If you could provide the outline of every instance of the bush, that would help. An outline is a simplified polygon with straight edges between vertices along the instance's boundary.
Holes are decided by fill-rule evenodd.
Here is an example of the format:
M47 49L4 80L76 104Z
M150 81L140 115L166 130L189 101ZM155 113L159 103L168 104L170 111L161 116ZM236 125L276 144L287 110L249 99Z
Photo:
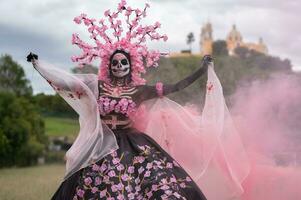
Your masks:
M0 167L16 165L19 166L31 165L36 163L38 157L42 155L47 144L47 138L44 133L44 123L40 115L37 113L35 105L30 102L29 100L24 97L18 97L11 93L0 93L0 139L0 155L1 159L0 163Z
M55 95L38 94L33 97L33 100L38 107L39 113L40 113L44 116L48 116L65 117L77 118L77 113L68 105L66 101L57 94Z

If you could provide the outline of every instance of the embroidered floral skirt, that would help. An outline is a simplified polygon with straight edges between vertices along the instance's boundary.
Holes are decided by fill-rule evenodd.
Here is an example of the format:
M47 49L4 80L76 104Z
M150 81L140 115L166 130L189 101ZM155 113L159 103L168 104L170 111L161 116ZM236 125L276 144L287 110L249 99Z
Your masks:
M59 200L92 200L96 199L103 200L159 200L163 199L170 200L176 199L199 200L204 200L206 199L198 187L187 174L172 157L167 154L155 141L148 136L131 129L114 131L119 145L119 149L96 163L81 170L63 182L60 187L54 195L52 199Z

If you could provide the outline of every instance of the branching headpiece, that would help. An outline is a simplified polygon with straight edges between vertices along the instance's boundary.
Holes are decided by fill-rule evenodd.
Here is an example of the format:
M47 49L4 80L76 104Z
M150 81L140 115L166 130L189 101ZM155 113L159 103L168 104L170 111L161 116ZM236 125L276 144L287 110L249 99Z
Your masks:
M84 23L87 27L90 34L90 38L94 40L95 44L93 46L81 40L78 34L72 34L72 44L76 44L82 50L82 54L78 56L72 56L72 61L77 62L82 66L83 64L90 63L94 60L100 58L99 79L103 81L109 81L109 70L110 56L117 50L122 50L130 54L132 66L131 64L132 81L134 85L140 85L145 83L145 81L141 76L141 74L145 73L144 62L145 61L147 67L157 67L160 56L160 52L158 51L149 50L145 44L147 39L154 40L162 40L166 41L168 39L166 35L160 35L157 31L161 25L158 21L152 25L139 25L141 19L146 17L146 12L150 4L146 4L144 10L134 9L127 5L126 0L122 0L118 5L117 11L113 12L109 10L105 11L104 15L107 20L103 19L99 20L88 18L86 14L82 14L79 16L74 18L74 21L78 24ZM120 15L124 15L124 20L119 19ZM128 29L125 33L123 29L124 26Z

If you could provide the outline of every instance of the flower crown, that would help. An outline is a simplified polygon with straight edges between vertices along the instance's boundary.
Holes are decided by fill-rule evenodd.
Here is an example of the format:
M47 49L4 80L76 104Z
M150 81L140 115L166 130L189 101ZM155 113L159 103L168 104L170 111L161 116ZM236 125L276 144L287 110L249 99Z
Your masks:
M146 63L146 67L157 67L161 53L158 51L149 50L145 44L147 38L151 40L163 40L165 41L169 38L165 35L160 35L157 31L161 25L158 21L153 25L139 25L140 20L146 17L146 10L150 7L149 4L145 4L145 8L142 10L138 9L134 9L127 5L126 0L122 0L118 5L117 11L113 12L109 10L105 11L104 15L108 20L108 26L105 22L105 18L98 21L95 19L88 18L86 14L82 14L79 16L74 18L74 21L78 24L84 23L87 27L90 34L90 38L94 40L95 45L93 46L81 40L78 34L72 34L72 44L76 44L82 50L82 54L78 56L72 56L72 62L78 62L81 67L86 63L90 63L99 57L101 61L99 71L99 79L106 82L110 81L109 76L109 70L110 56L117 50L122 50L129 53L132 65L131 66L132 83L135 85L140 85L145 84L145 80L141 76L145 71L144 62ZM118 18L122 13L125 18L124 22ZM125 34L121 34L124 32L123 28L124 25L129 29Z

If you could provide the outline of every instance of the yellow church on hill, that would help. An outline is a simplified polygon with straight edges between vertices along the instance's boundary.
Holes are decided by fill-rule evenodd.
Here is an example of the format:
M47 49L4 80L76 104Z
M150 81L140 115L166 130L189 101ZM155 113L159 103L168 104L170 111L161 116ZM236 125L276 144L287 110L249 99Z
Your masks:
M230 56L231 55L235 55L235 51L234 53L235 48L240 47L244 47L248 49L256 51L264 54L268 54L268 50L261 37L257 43L250 43L244 42L241 33L237 30L236 25L233 25L232 29L228 34L226 38L227 48ZM212 48L214 40L213 37L213 29L211 23L207 22L201 29L200 40L199 46L200 44L200 52L192 54L196 56L199 55L205 55L210 54L211 56L212 52L213 48ZM169 56L174 57L181 57L190 56L192 55L190 51L183 51L180 53L173 53Z

